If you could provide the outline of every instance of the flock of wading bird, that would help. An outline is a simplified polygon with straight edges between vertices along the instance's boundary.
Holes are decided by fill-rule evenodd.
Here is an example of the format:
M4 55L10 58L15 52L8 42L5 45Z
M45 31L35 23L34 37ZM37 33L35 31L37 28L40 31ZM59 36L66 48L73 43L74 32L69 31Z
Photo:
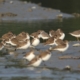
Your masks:
M11 32L9 32L3 35L2 36L0 39L1 41L0 46L0 50L2 50L6 46L8 45L15 46L16 51L18 49L26 49L31 48L29 52L26 52L24 56L23 57L23 58L28 60L29 61L27 65L29 66L33 66L36 67L40 65L43 60L43 62L49 60L51 56L51 52L55 50L62 52L66 51L68 49L69 45L68 40L62 40L65 38L65 34L61 29L57 29L56 31L53 30L49 31L49 34L47 33L43 30L37 30L39 31L32 33L30 36L28 33L24 32L22 32L17 35L16 35ZM42 50L38 51L41 52L37 55L35 55L35 51L36 49L34 48L40 44L40 38L41 38L46 41L42 43L45 45L50 45L49 49L44 51L40 51ZM79 40L80 34L80 30L76 30L78 31L74 31L70 33L69 34L77 38L78 42ZM32 38L32 39L30 38L31 36ZM55 47L52 46L55 45Z

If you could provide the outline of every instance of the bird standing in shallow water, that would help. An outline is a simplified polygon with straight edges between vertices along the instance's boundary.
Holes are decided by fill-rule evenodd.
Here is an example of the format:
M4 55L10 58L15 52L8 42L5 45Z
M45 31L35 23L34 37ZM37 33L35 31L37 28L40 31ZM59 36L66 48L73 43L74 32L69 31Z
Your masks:
M34 52L36 51L33 49L31 50L25 54L23 58L29 60L27 61L31 61L35 56Z
M35 38L36 37L40 38L41 35L39 34L41 33L35 32L31 34L30 37Z
M56 31L52 30L49 31L49 36L52 37L54 37L56 35Z
M47 34L49 33L47 33L43 30L40 30L36 31L40 34L40 38L42 38L44 40L46 40L50 38L51 37Z
M29 34L25 32L22 32L16 36L17 40L20 41L25 41L26 39L30 39L30 38Z
M45 50L47 51L40 51L39 57L40 56L43 62L49 60L51 56L51 51L49 50ZM44 63L44 65L45 65L45 64Z
M16 45L16 49L26 49L30 47L30 40L28 39L22 42L19 42L17 46Z
M57 46L53 48L51 47L48 49L52 50L56 50L62 52L66 51L69 47L68 41L66 39L64 43Z
M65 34L61 29L57 29L56 34L59 38L59 39L63 40L65 38Z
M31 45L35 47L35 46L39 45L40 41L38 37L39 36L34 36L34 37L31 41Z
M79 41L80 35L80 30L75 30L77 31L70 32L69 34L77 38L77 41Z
M42 60L40 56L37 56L33 58L27 65L28 66L30 66L37 67L41 64Z
M55 44L55 40L54 37L50 37L48 40L47 39L45 43L44 41L44 45L49 45L53 46Z
M1 40L7 40L11 38L11 37L15 35L11 32L7 32L9 33L4 33L6 34L2 35Z

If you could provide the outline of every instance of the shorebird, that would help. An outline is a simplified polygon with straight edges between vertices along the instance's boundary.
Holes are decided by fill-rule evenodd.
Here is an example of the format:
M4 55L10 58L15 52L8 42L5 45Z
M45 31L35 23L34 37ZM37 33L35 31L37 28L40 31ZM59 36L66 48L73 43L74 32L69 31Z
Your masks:
M23 58L29 60L27 61L31 61L35 56L34 52L36 51L33 49L31 50L25 54Z
M55 42L56 47L57 46L60 45L65 44L65 41L64 41L60 39L56 39Z
M44 41L44 45L49 45L53 46L55 44L55 40L54 37L50 37L45 43Z
M47 51L40 51L39 57L40 56L43 62L49 60L51 56L51 51L49 50L45 50Z
M22 32L16 36L17 40L20 41L25 41L26 39L30 39L29 34L25 32Z
M69 34L77 38L78 42L79 41L80 35L80 30L75 30L77 31L74 31L70 33Z
M63 40L65 38L65 34L61 29L57 29L56 34L59 38L59 39Z
M37 32L35 32L30 35L33 39L34 38L37 36L39 38L40 38L40 34Z
M12 36L12 37L6 40L4 40L6 44L7 43L13 45L11 46L16 46L18 42L15 35Z
M9 38L9 43L13 46L17 46L18 45L18 41L17 38L13 38L10 40Z
M52 30L49 31L49 36L52 37L54 37L56 34L55 35L56 31Z
M45 45L49 45L53 46L53 45L57 46L60 45L65 44L65 41L64 41L58 38L60 37L56 35L54 37L50 37L44 44Z
M31 41L31 46L30 47L34 48L39 45L40 41L39 36L37 35L35 35L33 39ZM36 48L36 50L40 50L38 49Z
M36 37L31 40L31 45L35 47L36 46L40 43L40 41L38 37Z
M13 36L15 35L11 32L7 32L9 33L4 33L6 34L2 35L1 40L7 40Z
M66 39L64 44L61 44L53 48L51 47L48 49L52 50L56 50L62 52L66 51L68 49L69 45L67 40Z
M49 33L47 33L43 30L39 30L37 31L40 35L40 39L41 38L44 40L49 39L51 37L47 34Z
M16 49L26 49L30 47L30 40L28 39L22 42L19 42L17 46L16 45Z
M30 66L37 67L41 64L42 60L40 56L37 56L33 58L27 65L28 66Z

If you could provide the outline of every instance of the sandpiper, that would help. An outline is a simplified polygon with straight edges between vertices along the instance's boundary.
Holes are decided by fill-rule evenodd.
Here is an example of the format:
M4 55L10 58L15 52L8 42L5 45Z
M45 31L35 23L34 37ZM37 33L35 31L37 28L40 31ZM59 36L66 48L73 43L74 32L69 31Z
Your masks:
M49 36L52 37L54 37L56 34L55 35L56 31L52 30L49 31Z
M40 43L40 41L38 37L36 37L32 39L31 44L31 45L35 47L36 46Z
M67 50L69 46L68 42L69 41L65 40L65 44L62 44L55 47L53 48L51 47L48 49L53 50L57 50L61 52L63 52Z
M45 43L44 41L44 45L49 45L53 46L55 44L55 40L54 37L50 37Z
M55 42L56 47L57 46L60 45L65 44L65 41L64 41L60 39L56 39Z
M63 40L65 38L65 34L61 29L57 29L56 34L58 37L59 35L59 39Z
M45 44L53 46L54 45L56 46L61 45L66 43L62 40L58 38L60 37L58 35L54 35L54 37L50 37L45 43Z
M19 42L17 46L16 45L16 49L27 49L30 45L30 40L28 39L22 42Z
M51 55L51 54L50 50L45 50L47 51L41 51L39 55L43 61L46 61L50 59Z
M41 38L44 40L49 39L51 37L47 34L49 33L47 33L43 30L39 30L37 31L40 35L40 39Z
M16 46L18 42L15 35L10 38L6 40L5 39L5 43L11 44L12 46Z
M26 32L22 31L24 32L19 33L18 36L22 36L25 35L26 37Z
M34 52L35 52L33 48L32 50L31 50L25 54L23 58L29 60L27 61L31 61L35 56Z
M27 65L28 66L32 66L37 67L41 64L42 60L40 56L37 56L33 58Z
M34 38L37 36L39 38L40 38L40 34L37 32L35 32L30 35L33 39Z
M29 34L25 32L22 32L16 36L17 40L20 41L25 41L26 39L30 39Z
M17 38L13 38L10 40L9 38L9 43L13 46L17 46L18 45L18 41Z
M7 40L13 36L14 34L11 32L7 32L9 33L4 33L6 34L2 35L1 40Z
M69 34L77 38L78 42L79 41L80 35L80 30L75 30L77 31L74 31L70 33Z

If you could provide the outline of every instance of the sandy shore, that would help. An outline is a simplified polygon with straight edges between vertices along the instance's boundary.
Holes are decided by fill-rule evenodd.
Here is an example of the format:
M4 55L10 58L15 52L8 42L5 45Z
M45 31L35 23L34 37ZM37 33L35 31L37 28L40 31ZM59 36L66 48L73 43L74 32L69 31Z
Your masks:
M67 18L74 17L72 15L65 13L63 13L59 10L48 8L42 7L36 4L28 2L23 2L16 0L5 0L5 2L1 2L0 5L0 21L26 21L37 20L54 19L63 18Z

